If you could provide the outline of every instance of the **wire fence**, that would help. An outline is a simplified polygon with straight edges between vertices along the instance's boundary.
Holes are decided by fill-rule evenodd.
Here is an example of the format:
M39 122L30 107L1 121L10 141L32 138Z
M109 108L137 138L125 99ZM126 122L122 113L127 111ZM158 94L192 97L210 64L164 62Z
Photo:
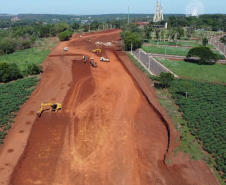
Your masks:
M216 47L222 54L226 56L226 46L218 40L220 39L220 38L224 36L223 34L222 36L218 37L220 36L216 37L211 37L210 39L210 43Z

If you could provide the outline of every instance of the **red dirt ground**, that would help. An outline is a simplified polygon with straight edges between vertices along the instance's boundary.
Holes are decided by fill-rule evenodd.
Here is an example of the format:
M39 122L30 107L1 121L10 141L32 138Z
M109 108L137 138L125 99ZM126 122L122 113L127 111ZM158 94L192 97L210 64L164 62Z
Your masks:
M172 152L175 145L175 140L179 135L158 102L148 81L143 75L131 62L125 55L122 62L113 51L114 46L110 47L103 47L101 55L110 59L110 63L98 61L100 54L94 54L90 51L96 48L95 42L99 41L104 42L116 41L120 39L119 30L108 30L102 32L85 34L82 39L76 34L70 41L60 43L51 53L44 63L44 72L38 85L31 97L21 109L12 128L0 150L0 184L27 185L35 184L48 185L67 185L71 184L82 185L117 185L121 184L128 185L149 185L153 184L160 185L166 184L177 185L196 184L204 185L209 184L213 185L218 184L216 179L205 163L191 160L180 153L172 159L170 166L164 163L168 151ZM39 109L40 103L49 101L62 103L62 110L57 113L45 111L39 119L34 113ZM84 63L82 59L83 54L93 57L98 64L98 68L92 68L88 62ZM68 52L61 51L63 47L68 47ZM169 126L168 131L163 117ZM86 41L89 37L91 42Z

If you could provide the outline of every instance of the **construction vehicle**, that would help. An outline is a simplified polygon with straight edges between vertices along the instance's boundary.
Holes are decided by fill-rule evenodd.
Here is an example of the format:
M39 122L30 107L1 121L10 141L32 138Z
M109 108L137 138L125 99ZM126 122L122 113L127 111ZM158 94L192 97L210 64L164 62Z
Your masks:
M43 111L51 109L51 113L53 111L57 111L61 109L62 107L63 106L59 103L41 103L41 107L39 111L37 113L38 116L40 117Z
M101 53L101 49L96 49L91 51L94 53Z
M92 67L96 68L97 66L97 64L94 60L94 58L90 58L90 62Z
M83 56L84 62L85 64L86 62L88 57L85 55Z
M110 60L106 58L102 57L100 57L100 61L106 62L110 62Z

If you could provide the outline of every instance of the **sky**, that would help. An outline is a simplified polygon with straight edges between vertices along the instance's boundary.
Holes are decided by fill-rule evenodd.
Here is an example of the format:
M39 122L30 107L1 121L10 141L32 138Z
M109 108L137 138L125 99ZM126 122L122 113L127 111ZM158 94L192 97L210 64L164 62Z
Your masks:
M0 13L17 14L27 13L40 14L69 14L82 15L103 14L107 14L128 13L128 5L130 8L130 13L144 13L153 14L155 10L156 0L83 0L22 0L0 0ZM168 14L172 13L185 14L186 6L192 0L161 0L164 9L164 13ZM226 14L226 0L200 0L203 4L205 8L205 14L213 14L217 13Z

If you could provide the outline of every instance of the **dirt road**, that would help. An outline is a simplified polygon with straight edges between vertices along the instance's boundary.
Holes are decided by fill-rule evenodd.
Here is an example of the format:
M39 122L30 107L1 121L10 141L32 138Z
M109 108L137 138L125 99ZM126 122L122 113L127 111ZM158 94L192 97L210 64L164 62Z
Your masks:
M112 50L115 46L119 37L120 30L109 30L104 32L90 33L82 37L74 36L70 41L61 43L53 50L48 58L44 63L45 70L40 83L29 100L20 111L13 129L7 137L6 142L0 152L0 168L5 175L0 174L0 183L4 184L25 185L37 184L48 185L68 185L72 184L81 185L122 185L179 184L219 184L207 167L196 163L196 171L200 171L200 177L195 176L195 171L191 166L191 161L182 155L169 166L164 164L164 158L168 148L168 132L160 116L148 102L135 81L130 75ZM39 119L33 115L42 101L52 101L62 103L62 109L59 113L44 112ZM95 42L110 42L115 45L109 47L103 46L101 55L110 59L109 63L99 61L99 54L93 54L91 50L97 48ZM82 59L83 54L93 57L98 64L98 68L92 68L89 63L85 63ZM28 133L32 126L31 134L22 137L16 132L29 125ZM16 161L8 165L1 163L4 159ZM62 52L62 47L68 47L68 53ZM15 169L15 163L22 154L20 160ZM23 143L28 139L27 145L23 147ZM5 154L12 148L13 153ZM7 181L11 174L11 182ZM91 38L91 42L86 41Z

